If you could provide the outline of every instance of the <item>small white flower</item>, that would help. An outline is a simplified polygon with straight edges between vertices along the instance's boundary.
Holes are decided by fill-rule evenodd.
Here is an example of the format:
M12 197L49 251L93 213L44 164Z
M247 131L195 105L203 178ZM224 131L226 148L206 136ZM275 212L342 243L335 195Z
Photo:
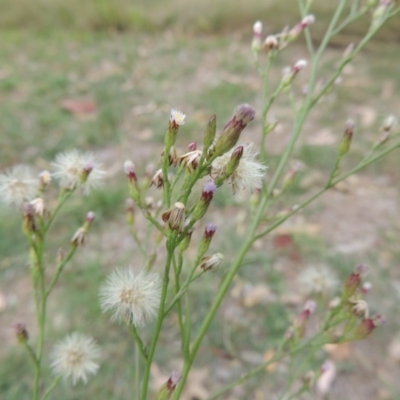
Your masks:
M70 190L72 190L78 186L81 186L86 194L93 188L99 187L102 183L105 173L104 171L100 169L101 164L95 162L92 153L88 152L83 153L75 149L68 152L59 153L52 164L54 169L53 176L58 180L61 187Z
M13 205L20 206L25 201L30 201L36 196L39 182L33 175L28 166L18 165L0 174L0 201L7 205Z
M51 357L51 367L56 375L60 375L67 380L71 380L74 386L80 379L86 384L89 375L95 375L99 367L97 362L100 357L100 349L93 339L91 337L74 332L57 344L54 347Z
M231 183L233 192L234 194L238 189L247 189L251 192L257 189L261 188L263 178L264 178L267 167L256 161L257 152L253 143L248 143L243 145L243 153L238 166L228 180ZM215 159L212 164L211 176L215 179L224 173L224 169L231 157L231 156L237 147L236 145L232 150Z
M173 122L173 121L178 125L184 125L186 117L186 113L185 115L183 112L173 109L171 111L170 117L170 121Z
M262 22L260 21L256 21L253 26L253 33L257 35L261 35L263 27Z
M339 286L339 282L337 278L334 274L328 267L322 265L320 266L311 266L306 269L300 274L298 279L301 286L302 291L308 294L330 294L336 290Z
M160 280L158 274L142 271L136 274L131 266L125 269L118 269L110 274L100 289L100 304L103 312L110 311L113 313L112 320L119 320L133 324L134 326L141 327L154 318L157 314L160 300L161 290Z

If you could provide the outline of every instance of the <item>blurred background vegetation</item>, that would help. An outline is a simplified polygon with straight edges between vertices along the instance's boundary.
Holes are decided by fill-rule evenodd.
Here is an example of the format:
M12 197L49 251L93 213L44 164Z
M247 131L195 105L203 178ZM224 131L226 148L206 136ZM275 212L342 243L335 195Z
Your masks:
M65 246L89 209L96 212L97 218L87 245L62 276L51 301L48 349L68 331L77 330L94 334L105 350L106 357L121 362L102 365L99 378L75 389L57 388L54 399L127 399L131 394L131 371L124 366L130 362L133 350L125 328L111 323L101 314L97 301L98 286L108 272L135 259L135 247L125 226L124 203L127 193L121 167L123 159L132 158L142 175L148 161L157 162L170 108L182 109L188 116L179 144L183 150L190 141L198 140L210 113L217 113L220 128L239 102L260 105L260 80L252 64L250 45L253 22L258 19L263 21L265 34L278 32L286 25L294 25L299 19L296 0L139 0L0 0L0 170L18 163L32 164L37 171L49 167L49 162L57 152L77 148L94 151L109 173L107 185L83 200L77 195L58 218L49 241L48 261L50 272L59 246ZM400 272L392 267L400 262L396 210L400 161L395 153L363 175L295 219L293 228L267 239L250 254L226 304L207 337L199 365L213 366L209 376L217 376L215 384L224 383L240 370L234 356L246 353L251 364L256 349L256 363L268 348L279 340L303 299L284 298L290 292L296 293L297 275L311 264L327 264L342 280L357 263L366 262L372 264L373 298L380 310L388 315L399 315ZM327 96L306 126L305 139L295 151L295 157L306 164L307 170L294 184L277 211L290 207L313 191L328 176L336 156L336 144L342 133L344 121L350 116L355 119L359 128L346 165L353 165L376 138L383 120L390 112L398 116L400 85L399 67L400 17L387 25L344 74L343 83ZM14 345L12 323L24 320L34 338L35 325L24 240L18 214L0 208L0 343L0 399L22 400L29 399L30 367L22 350ZM387 354L387 344L400 335L400 319L394 318L383 332L367 343L369 359L360 359L361 352L354 351L355 357L338 361L342 385L332 399L399 399L398 381L391 379L399 370ZM213 249L229 256L240 243L245 221L237 198L222 190L216 196L212 212L219 230L213 241ZM326 76L349 42L356 41L367 28L370 21L368 17L352 25L333 42L321 66L320 77ZM281 128L268 144L269 171L273 171L291 122L289 105L283 98L272 112L281 121ZM171 354L177 353L176 322L172 314L163 331L156 362L166 374L171 369ZM192 292L198 307L193 314L194 328L200 323L223 270L207 276ZM337 1L315 0L312 9L317 21L311 30L313 38L318 43ZM282 67L304 57L304 49L300 40L283 53L273 71L273 79L279 79ZM276 301L247 303L245 297L261 282L267 285ZM263 385L278 390L285 383L269 375L249 383L249 393L255 393ZM246 138L257 140L260 125L257 119L246 132ZM377 362L385 372L377 377L369 366ZM321 357L308 367L317 369L325 357ZM250 397L239 391L232 399ZM359 380L369 382L367 391Z

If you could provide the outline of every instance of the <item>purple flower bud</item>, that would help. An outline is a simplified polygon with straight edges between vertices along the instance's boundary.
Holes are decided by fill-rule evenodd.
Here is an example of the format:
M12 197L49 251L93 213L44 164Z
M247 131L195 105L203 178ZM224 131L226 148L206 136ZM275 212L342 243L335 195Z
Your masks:
M207 202L211 201L215 192L217 188L217 187L212 179L204 184L202 192L201 199Z
M211 240L211 239L214 235L216 231L217 227L217 226L211 223L208 223L206 226L204 234L205 238Z
M186 152L196 151L195 150L197 149L197 143L195 142L191 142L187 147Z

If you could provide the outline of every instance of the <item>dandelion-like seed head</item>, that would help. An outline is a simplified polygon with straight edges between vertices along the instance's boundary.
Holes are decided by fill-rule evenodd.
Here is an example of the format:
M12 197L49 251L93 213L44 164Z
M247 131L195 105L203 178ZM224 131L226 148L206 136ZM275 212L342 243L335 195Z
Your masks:
M52 165L54 170L53 175L59 182L61 187L68 190L72 190L79 186L83 188L84 193L88 194L91 188L99 187L103 182L105 172L99 168L102 165L94 161L93 153L87 152L81 152L76 149L68 152L59 153Z
M176 125L181 126L179 125L184 125L186 117L186 113L185 115L183 112L173 109L171 111L170 118L170 122L175 122Z
M51 367L56 375L60 375L67 380L71 380L74 386L80 379L85 383L86 383L90 375L95 375L99 367L98 361L100 357L100 349L93 339L88 336L74 332L55 345L51 357Z
M117 269L108 276L105 282L100 289L100 303L103 312L112 311L112 320L120 320L128 323L132 323L135 326L139 327L143 326L154 318L157 314L160 299L161 287L159 276L155 273L148 273L144 271L136 273L131 266L125 269Z
M32 200L37 194L39 182L34 176L28 166L18 165L0 174L0 201L5 204L11 206L21 206L23 202Z
M248 143L243 145L243 153L240 159L238 166L233 173L228 179L229 182L232 186L233 194L239 189L248 189L251 193L257 189L261 188L263 178L264 178L267 167L256 161L257 152L253 143ZM211 176L215 179L224 173L225 167L231 158L232 154L236 149L232 149L232 150L215 159L212 164L212 169Z
M310 266L302 272L299 276L299 282L303 290L307 294L329 294L335 291L339 287L339 282L337 278L329 268L325 266Z

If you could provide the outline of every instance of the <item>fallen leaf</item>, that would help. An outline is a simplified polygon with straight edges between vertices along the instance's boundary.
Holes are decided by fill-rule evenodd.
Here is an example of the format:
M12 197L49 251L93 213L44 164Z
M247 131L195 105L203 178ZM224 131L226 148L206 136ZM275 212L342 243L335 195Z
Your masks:
M330 357L334 361L343 361L349 359L352 355L352 351L351 344L347 342L348 343L333 344L335 343L329 344L324 344L323 348L327 354L328 353Z
M94 101L90 100L65 99L64 99L61 104L61 108L69 112L74 115L79 116L83 116L92 114L96 112L97 110L97 105Z

